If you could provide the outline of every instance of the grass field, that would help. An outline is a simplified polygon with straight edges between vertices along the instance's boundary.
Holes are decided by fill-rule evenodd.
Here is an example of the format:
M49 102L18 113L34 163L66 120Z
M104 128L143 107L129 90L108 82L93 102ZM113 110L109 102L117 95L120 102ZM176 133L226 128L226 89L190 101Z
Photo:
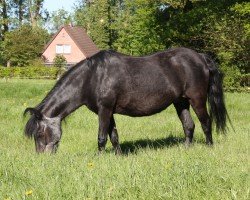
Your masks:
M0 79L0 199L16 200L23 199L50 199L54 200L71 199L167 199L250 199L250 159L249 155L250 123L250 94L238 93L226 93L226 100L229 114L235 127L235 134L230 127L228 134L225 136L214 133L214 148L207 147L204 143L204 137L197 119L193 114L196 125L194 145L187 149L183 144L183 133L182 128L174 109L172 106L162 113L150 117L140 118L133 118L116 115L117 127L124 156L115 156L109 141L106 152L102 155L97 155L97 116L83 107L74 112L63 124L63 136L57 155L39 155L34 152L34 142L25 138L23 134L23 129L27 119L22 116L24 109L29 106L34 106L40 102L53 85L54 81L42 80L10 80L6 82Z

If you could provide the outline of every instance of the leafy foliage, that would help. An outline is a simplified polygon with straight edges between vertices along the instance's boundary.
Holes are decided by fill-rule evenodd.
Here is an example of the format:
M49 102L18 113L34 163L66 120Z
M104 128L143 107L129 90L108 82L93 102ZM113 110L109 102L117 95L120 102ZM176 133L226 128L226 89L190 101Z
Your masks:
M54 66L60 68L64 67L66 63L66 59L63 55L59 54L57 55L56 55L53 61L54 62Z
M250 14L250 3L245 0L133 0L78 0L75 5L74 12L71 14L62 9L51 14L49 25L53 32L60 26L71 21L74 17L74 24L83 26L100 49L113 49L131 55L144 55L172 47L183 46L212 55L219 65L225 76L224 83L227 88L239 87L241 85L248 85L248 82L242 84L245 74L249 74L250 70L250 26L249 22ZM48 34L42 29L35 28L42 25L41 21L50 15L43 8L43 0L22 1L10 0L4 0L0 2L0 38L7 41L0 42L0 64L6 65L7 61L10 61L12 65L25 66L33 59L37 58L42 47L46 40ZM21 26L25 21L32 25L32 29L22 28L27 26ZM29 12L34 14L31 16L27 15ZM15 22L11 17L18 19ZM18 27L15 31L10 29ZM23 36L20 36L22 31Z
M60 10L54 11L52 13L50 19L50 31L54 33L58 31L59 30L61 26L71 23L72 20L71 17L70 13L63 9L58 9Z
M29 65L31 61L37 58L41 55L42 50L48 39L48 33L44 30L40 28L33 28L29 25L24 25L17 29L9 32L5 34L5 39L3 42L3 49L4 47L3 57L6 61L10 61L11 65L16 66L20 66L20 67Z
M116 12L119 10L118 5L118 1L116 0L100 0L90 1L84 0L80 2L76 9L75 16L76 21L78 25L80 25L84 26L88 33L99 47L103 49L106 49L113 48L113 41L115 40L114 27L115 18L117 17Z
M65 71L65 67L67 62L65 57L63 55L59 54L57 55L56 55L53 61L54 63L54 65L57 69L58 67L57 77L59 78Z
M33 27L37 27L42 24L48 19L48 13L43 7L44 0L1 0L0 3L0 27L2 26L4 27L3 34L9 30L20 27L21 26L26 23L28 23ZM0 31L0 36L4 37L1 34L1 28Z
M121 12L119 21L117 21L116 32L117 30L117 39L114 44L114 47L119 51L130 54L135 55L143 55L162 50L166 48L165 40L164 36L168 33L163 29L166 25L161 23L160 14L160 5L158 1L136 0L134 1L125 1L124 5L126 8Z
M59 71L59 69L54 67L48 67L42 66L44 67L36 66L28 67L0 67L0 78L7 78L5 79L12 78L21 78L38 79L56 79Z
M100 48L111 48L132 55L143 55L169 48L179 46L184 46L212 55L218 62L225 75L225 80L224 82L226 87L239 87L241 80L242 74L249 73L250 43L250 27L249 23L250 9L250 3L242 0L171 0L101 0L89 1L85 0L79 2L80 7L76 9L75 19L77 23L84 26L95 42Z

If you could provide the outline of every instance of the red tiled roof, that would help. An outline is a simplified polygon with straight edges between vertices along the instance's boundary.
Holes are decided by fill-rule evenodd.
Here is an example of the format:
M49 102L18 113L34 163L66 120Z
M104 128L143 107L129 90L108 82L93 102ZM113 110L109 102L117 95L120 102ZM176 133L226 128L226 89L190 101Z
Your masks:
M60 31L64 28L76 44L78 47L86 57L90 57L98 52L99 52L99 50L98 48L87 34L85 30L81 27L77 26L73 26L67 25L66 26L62 26L58 31L48 43L45 47L44 50L45 51L51 43L56 37Z

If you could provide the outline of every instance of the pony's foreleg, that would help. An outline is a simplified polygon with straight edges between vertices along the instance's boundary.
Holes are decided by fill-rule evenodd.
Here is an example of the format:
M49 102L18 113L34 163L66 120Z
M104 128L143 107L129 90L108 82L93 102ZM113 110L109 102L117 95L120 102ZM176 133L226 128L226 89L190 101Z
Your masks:
M115 121L113 116L112 116L110 121L109 132L109 136L112 144L115 151L115 154L119 155L122 154L121 148L120 147L118 133L116 127Z
M189 100L183 99L177 103L174 103L174 105L176 109L178 116L182 123L183 128L186 138L185 144L188 146L189 145L192 143L193 136L195 125L190 114L190 113L189 109L190 105L188 101Z
M104 107L101 107L99 110L98 114L99 120L98 140L98 148L99 152L103 151L105 148L107 141L107 135L109 131L109 128L112 114L112 110L109 109Z

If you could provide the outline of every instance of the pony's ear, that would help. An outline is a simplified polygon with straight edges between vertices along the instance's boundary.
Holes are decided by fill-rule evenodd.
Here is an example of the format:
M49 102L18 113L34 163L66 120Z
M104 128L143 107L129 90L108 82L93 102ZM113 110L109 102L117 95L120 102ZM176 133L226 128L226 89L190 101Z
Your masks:
M24 112L24 116L25 115L29 112L30 114L35 116L36 119L41 120L42 120L43 116L41 112L34 108L29 108L31 107L27 108L26 108Z

